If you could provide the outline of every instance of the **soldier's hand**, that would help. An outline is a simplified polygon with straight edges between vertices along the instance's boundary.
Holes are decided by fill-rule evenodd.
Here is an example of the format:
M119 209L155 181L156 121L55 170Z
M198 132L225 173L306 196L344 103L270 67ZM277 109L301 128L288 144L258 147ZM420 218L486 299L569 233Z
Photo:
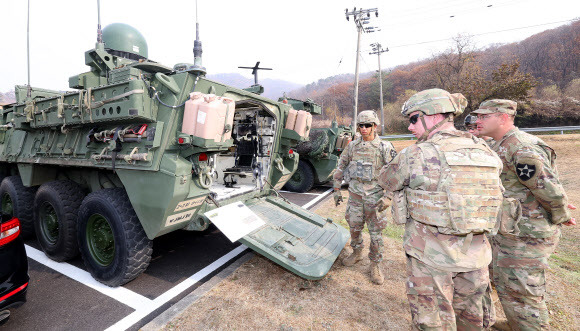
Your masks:
M338 206L339 206L340 202L343 202L343 198L340 190L335 190L334 193L334 197L335 205Z
M572 226L577 224L575 218L572 218L566 222L564 222L561 224L568 226ZM568 208L574 210L578 208L572 204L568 204Z
M388 208L392 204L392 200L388 197L385 196L378 201L377 208L379 212L381 212Z
M561 224L568 226L572 226L577 224L575 218L572 218L566 222L564 222Z

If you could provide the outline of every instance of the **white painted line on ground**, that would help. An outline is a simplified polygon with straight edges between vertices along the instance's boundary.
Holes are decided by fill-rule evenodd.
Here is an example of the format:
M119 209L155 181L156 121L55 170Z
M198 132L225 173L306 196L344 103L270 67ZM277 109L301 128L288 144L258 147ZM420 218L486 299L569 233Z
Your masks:
M311 193L307 192L301 193L288 191L282 190L278 191L282 193L300 194L310 195L314 195L318 196L320 194L316 193Z
M150 301L147 305L144 305L132 313L105 330L108 331L125 330L133 325L187 289L237 256L246 250L248 246L242 245L236 248L185 280L164 293L155 299Z
M333 188L331 188L326 191L318 195L318 197L312 200L306 204L301 207L307 209L316 203L320 200L322 199L332 191L333 191Z
M43 252L25 244L27 256L40 263L64 275L114 299L136 310L142 309L150 305L154 301L137 293L123 287L112 288L98 282L87 272L68 263L52 261Z

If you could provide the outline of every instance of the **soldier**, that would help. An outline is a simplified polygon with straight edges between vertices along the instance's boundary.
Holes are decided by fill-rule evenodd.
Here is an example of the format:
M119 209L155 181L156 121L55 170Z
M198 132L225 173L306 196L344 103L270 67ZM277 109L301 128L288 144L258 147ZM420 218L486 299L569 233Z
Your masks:
M481 135L477 128L477 124L476 123L477 119L477 115L467 115L464 121L464 124L468 132L482 139L491 147L494 142L494 140L490 137Z
M476 136L478 136L476 120L477 120L477 117L473 115L467 115L464 120L464 124L467 131L472 134Z
M401 151L393 161L382 169L379 179L380 186L393 193L392 212L395 222L406 225L403 244L407 257L407 293L414 327L418 329L441 329L445 330L466 329L481 329L493 325L494 317L488 268L492 258L491 246L485 234L494 230L502 199L502 189L499 175L502 168L501 160L482 140L467 132L455 130L453 117L461 114L468 103L462 94L452 94L440 89L429 89L413 95L403 106L402 114L409 117L409 129L418 139L418 143Z
M513 101L497 99L483 102L476 111L478 131L482 134L491 136L496 142L493 147L500 157L504 165L501 177L505 191L502 223L497 234L493 239L493 274L495 286L510 326L515 330L537 330L549 327L548 312L545 301L546 286L545 271L548 265L548 258L556 248L560 237L560 224L575 225L575 219L571 217L569 209L575 209L574 205L569 205L564 189L559 181L555 163L556 153L539 138L521 131L514 125L517 103Z
M372 282L379 285L385 281L379 265L383 258L383 248L382 231L386 225L383 211L388 207L384 205L385 200L383 189L378 185L377 180L380 169L396 156L396 151L391 143L380 140L376 128L380 123L374 111L366 110L359 113L357 120L360 137L351 142L342 153L337 168L333 177L334 181L334 196L336 207L343 200L340 189L343 178L349 185L349 197L347 205L346 219L350 227L352 254L342 260L344 266L351 266L363 259L362 251L363 247L362 231L366 221L371 239L369 257L371 264L370 272Z

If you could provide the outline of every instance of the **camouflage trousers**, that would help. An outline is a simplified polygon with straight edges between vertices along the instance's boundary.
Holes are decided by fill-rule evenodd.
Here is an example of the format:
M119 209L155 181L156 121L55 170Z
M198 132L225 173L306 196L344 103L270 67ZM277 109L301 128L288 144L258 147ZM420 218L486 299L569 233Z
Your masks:
M427 265L417 259L407 255L407 295L412 316L413 329L422 330L481 330L489 327L495 323L495 312L491 296L491 286L489 280L488 267L468 272L455 272L440 270Z
M380 213L377 209L378 200L384 196L382 192L366 196L362 196L349 192L349 196L346 213L346 219L349 225L351 238L351 247L354 249L363 248L363 242L362 231L366 222L370 237L370 246L369 259L374 262L378 263L382 261L384 246L382 236L382 231L386 225L386 219L384 213Z
M515 330L540 330L549 328L549 316L545 300L546 286L545 270L548 266L548 258L554 251L560 239L560 230L554 236L547 238L529 238L498 234L492 240L493 256L493 270L494 283L503 308L511 328Z

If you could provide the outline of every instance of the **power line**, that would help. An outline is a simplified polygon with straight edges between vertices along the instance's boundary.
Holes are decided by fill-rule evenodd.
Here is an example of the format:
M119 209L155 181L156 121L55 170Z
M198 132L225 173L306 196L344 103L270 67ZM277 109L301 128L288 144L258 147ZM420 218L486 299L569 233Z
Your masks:
M475 37L485 35L498 33L518 30L536 27L548 25L574 21L575 19L569 19L569 20L540 24L528 26L509 29L495 31L487 32L472 35L470 35ZM425 41L416 43L399 45L391 46L391 48L397 48L413 46L431 43L453 40L453 38L446 38L444 39L435 40L429 41Z

